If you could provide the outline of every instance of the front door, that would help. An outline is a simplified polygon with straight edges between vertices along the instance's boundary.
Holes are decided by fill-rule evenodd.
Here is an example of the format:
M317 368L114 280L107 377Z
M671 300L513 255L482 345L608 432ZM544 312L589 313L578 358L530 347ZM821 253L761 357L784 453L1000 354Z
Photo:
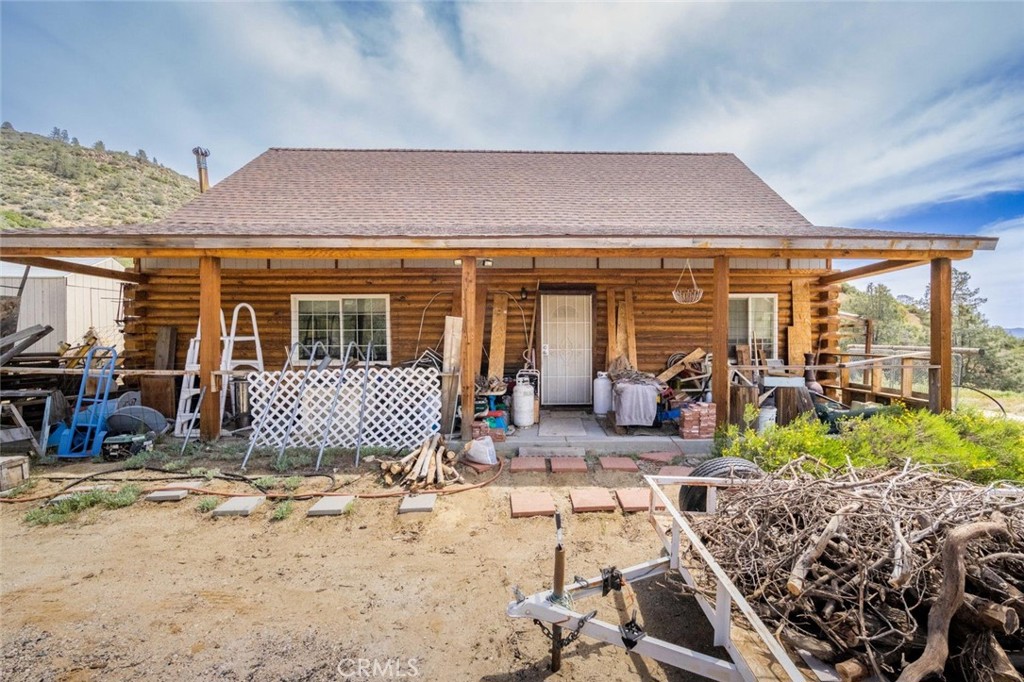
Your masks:
M592 403L593 320L592 307L592 296L587 294L545 294L540 295L541 311L540 339L541 347L541 399L543 405L588 405Z

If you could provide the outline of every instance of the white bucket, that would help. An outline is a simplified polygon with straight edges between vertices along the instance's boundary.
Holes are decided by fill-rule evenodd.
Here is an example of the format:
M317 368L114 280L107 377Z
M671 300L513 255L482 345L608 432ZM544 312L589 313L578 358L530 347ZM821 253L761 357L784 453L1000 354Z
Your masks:
M776 425L777 409L776 407L767 406L760 408L757 424L757 433L763 433L768 427Z

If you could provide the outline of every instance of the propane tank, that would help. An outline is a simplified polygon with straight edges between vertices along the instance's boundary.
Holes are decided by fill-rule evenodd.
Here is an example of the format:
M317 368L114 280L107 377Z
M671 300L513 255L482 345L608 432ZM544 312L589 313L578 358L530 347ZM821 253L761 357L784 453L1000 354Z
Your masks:
M527 377L519 377L513 391L513 418L515 426L519 428L532 426L534 422L534 389L532 384Z
M607 372L598 372L593 384L593 413L600 416L605 415L611 410L612 404L612 382L608 377Z

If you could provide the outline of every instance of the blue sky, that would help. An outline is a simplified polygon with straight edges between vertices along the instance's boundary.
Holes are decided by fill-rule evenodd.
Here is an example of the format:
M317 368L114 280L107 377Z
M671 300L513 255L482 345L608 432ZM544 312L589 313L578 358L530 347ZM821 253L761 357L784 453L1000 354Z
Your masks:
M211 148L210 171L215 182L270 146L703 151L733 151L815 224L999 235L1000 248L962 264L989 300L984 312L997 324L1024 326L1019 262L1024 255L1024 3L657 3L585 4L299 3L4 2L0 7L2 25L1 116L20 129L44 133L59 125L87 145L101 138L110 149L144 150L182 173L194 174L193 145ZM926 267L884 278L897 292L921 295L927 280Z

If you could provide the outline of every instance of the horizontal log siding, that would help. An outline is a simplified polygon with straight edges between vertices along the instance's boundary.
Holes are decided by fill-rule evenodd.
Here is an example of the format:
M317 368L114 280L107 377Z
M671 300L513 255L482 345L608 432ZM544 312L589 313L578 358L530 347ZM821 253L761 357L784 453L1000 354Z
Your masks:
M280 366L291 343L291 294L390 294L392 359L396 363L411 359L428 347L440 347L445 316L450 313L459 282L458 270L317 270L223 270L222 297L228 325L232 308L239 302L248 302L256 309L266 364L271 370ZM539 278L542 288L573 285L595 288L595 369L606 367L607 290L634 289L638 363L643 371L660 372L670 354L711 345L710 301L713 293L710 273L696 272L698 285L705 290L704 299L695 305L678 305L670 295L676 279L665 271L615 270L479 270L479 281L490 293L483 337L485 356L490 336L490 304L496 291L503 290L512 294L507 316L506 369L510 372L521 366L527 338L518 304L522 305L528 331L536 302L535 289ZM150 275L149 283L131 286L126 311L129 316L126 331L127 366L150 367L157 328L166 325L177 326L179 340L175 367L183 368L188 339L194 336L198 312L198 273L186 270L160 270ZM778 295L780 357L785 357L785 329L791 322L791 279L795 276L812 278L822 271L732 270L730 276L732 293L770 293ZM837 313L837 287L822 289L811 284L814 342L834 324L825 318ZM422 333L418 339L422 314L432 296L439 293L423 318ZM519 301L519 292L524 287L530 292L526 301ZM832 299L834 304L813 305Z

